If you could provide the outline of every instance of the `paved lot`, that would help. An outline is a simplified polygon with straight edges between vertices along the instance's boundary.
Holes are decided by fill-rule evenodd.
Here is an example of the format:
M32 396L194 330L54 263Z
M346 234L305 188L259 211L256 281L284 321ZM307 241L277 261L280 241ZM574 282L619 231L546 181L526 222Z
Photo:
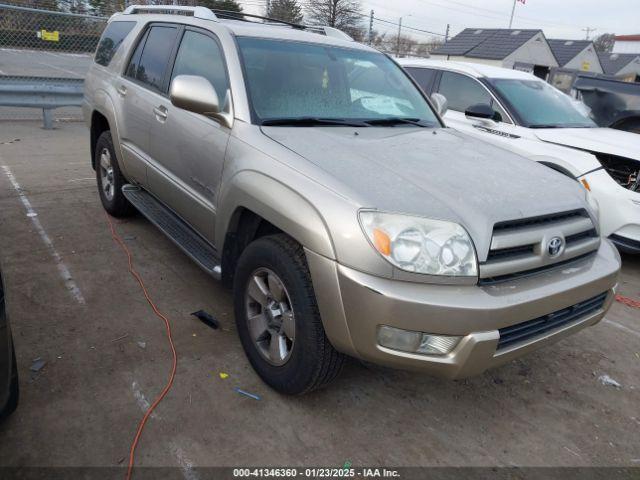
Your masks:
M77 54L57 52L17 49L0 48L0 75L40 76L45 77L84 78L92 59L92 54Z
M341 465L347 460L356 465L469 465L638 466L640 462L640 311L616 303L605 321L558 344L474 379L454 382L352 362L331 388L300 398L287 398L267 389L250 369L235 333L230 293L204 274L142 217L115 223L133 253L135 264L161 309L171 318L179 357L178 375L173 389L150 421L139 448L138 465L181 466L188 477L188 465ZM110 237L107 222L98 200L88 161L88 135L83 124L63 124L54 131L41 130L38 123L0 123L0 257L6 277L8 301L21 373L22 402L16 414L0 427L0 465L115 466L125 458L143 409L164 385L171 364L162 323L153 315L127 270L126 258ZM640 299L640 258L625 257L620 293ZM189 314L203 308L220 319L223 329L212 331ZM38 216L30 218L1 165L8 167ZM70 292L61 277L61 265L68 269L85 302ZM235 385L262 396L260 402L236 394ZM48 362L38 374L28 369L37 356ZM620 389L599 383L605 373L622 384ZM51 248L42 241L43 231L52 240ZM219 379L218 372L230 373L226 380ZM40 222L42 230L35 228L33 218Z

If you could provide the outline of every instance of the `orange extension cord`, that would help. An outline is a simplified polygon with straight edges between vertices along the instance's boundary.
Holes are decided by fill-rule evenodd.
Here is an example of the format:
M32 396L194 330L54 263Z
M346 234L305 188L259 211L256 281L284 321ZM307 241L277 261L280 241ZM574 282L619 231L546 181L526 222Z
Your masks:
M621 295L616 295L615 299L620 303L624 304L630 307L640 309L640 301L635 300Z
M144 415L138 426L136 434L131 445L126 479L130 480L133 472L135 457L135 451L140 439L147 420L172 387L175 378L177 367L177 353L173 342L171 326L169 321L166 316L161 313L152 300L141 277L133 267L132 255L124 242L120 237L116 231L110 216L106 214L113 239L118 243L127 256L129 272L133 275L139 284L147 301L151 307L156 316L163 320L165 324L167 336L172 354L172 366L168 382L164 388L147 410Z

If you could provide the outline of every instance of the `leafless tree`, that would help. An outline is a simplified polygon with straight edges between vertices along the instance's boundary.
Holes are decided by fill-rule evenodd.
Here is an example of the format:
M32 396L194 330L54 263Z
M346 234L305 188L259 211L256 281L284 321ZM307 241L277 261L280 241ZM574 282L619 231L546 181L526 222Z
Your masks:
M615 35L613 34L606 33L598 36L594 41L594 45L597 52L606 53L611 52L613 48L615 41Z
M363 15L361 12L361 3L357 0L310 0L306 9L307 17L310 21L317 24L329 26L337 28L353 36L357 39L363 37L364 33L362 26Z

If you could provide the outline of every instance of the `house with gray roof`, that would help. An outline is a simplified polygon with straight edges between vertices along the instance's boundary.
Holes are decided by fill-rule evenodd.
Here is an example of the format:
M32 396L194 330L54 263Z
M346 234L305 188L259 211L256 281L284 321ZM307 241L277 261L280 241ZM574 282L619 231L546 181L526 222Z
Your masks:
M599 56L600 61L605 74L611 75L632 81L639 81L640 75L640 54L626 53L600 53Z
M545 79L551 67L557 67L558 63L542 31L538 29L495 29L467 28L430 54L435 59L446 59L485 64L507 68L516 68L529 71Z
M604 73L597 53L593 42L586 40L552 39L548 39L549 45L560 67L569 69L599 73Z

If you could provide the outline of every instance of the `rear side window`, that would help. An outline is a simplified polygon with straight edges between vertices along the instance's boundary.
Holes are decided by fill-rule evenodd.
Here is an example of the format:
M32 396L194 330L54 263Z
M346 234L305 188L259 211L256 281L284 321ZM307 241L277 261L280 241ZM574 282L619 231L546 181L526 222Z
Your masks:
M154 89L162 91L164 78L176 39L177 35L177 28L173 26L152 26L148 32L136 49L127 68L126 75L145 84Z
M455 111L464 112L471 106L479 104L492 105L492 98L488 91L477 81L472 78L460 74L444 71L442 75L438 91L447 98L449 108Z
M206 35L189 30L187 30L184 35L177 54L171 78L172 79L179 75L190 75L201 76L207 79L213 85L222 102L229 87L225 64L222 52L217 42L212 38Z
M102 35L97 48L95 56L95 62L104 66L108 66L117 50L120 45L136 24L136 22L126 21L114 21L108 25Z
M436 70L425 68L421 68L410 67L405 68L412 78L417 82L420 87L425 93L430 94L432 89L432 84L436 75Z

